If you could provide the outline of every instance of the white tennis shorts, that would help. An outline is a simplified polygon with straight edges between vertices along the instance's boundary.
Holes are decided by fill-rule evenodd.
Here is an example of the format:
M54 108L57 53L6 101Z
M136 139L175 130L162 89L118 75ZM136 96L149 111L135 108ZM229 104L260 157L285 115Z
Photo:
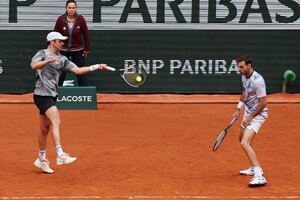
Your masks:
M260 128L265 121L267 119L268 115L269 114L265 113L262 115L260 114L256 116L256 117L252 119L250 123L246 128L252 130L257 134ZM243 117L243 123L246 120L249 115L250 114L245 113ZM245 128L242 124L240 125L244 128Z

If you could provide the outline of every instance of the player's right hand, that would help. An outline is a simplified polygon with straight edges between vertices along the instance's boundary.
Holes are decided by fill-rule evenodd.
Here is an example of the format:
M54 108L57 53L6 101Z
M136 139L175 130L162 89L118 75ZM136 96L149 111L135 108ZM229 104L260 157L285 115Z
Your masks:
M238 118L240 114L240 109L236 109L233 115L234 118Z
M99 64L99 70L109 70L105 67L107 67L107 64L101 64L103 63Z

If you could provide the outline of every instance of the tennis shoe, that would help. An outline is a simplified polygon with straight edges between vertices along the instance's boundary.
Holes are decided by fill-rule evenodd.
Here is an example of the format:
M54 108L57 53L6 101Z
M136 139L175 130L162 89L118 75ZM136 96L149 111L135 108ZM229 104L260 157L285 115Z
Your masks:
M50 168L50 162L46 159L45 161L41 161L39 160L41 159L37 158L34 163L35 166L41 169L45 172L50 174L54 173L54 170Z
M76 157L72 157L67 153L62 153L64 154L60 157L57 157L57 165L60 165L69 164L73 162L77 159Z
M255 176L250 180L249 185L249 187L256 187L263 186L267 184L267 180L262 176Z
M242 169L239 173L241 174L239 175L244 175L253 176L254 174L254 172L253 167L250 167L250 168L243 170Z
M240 175L244 175L253 176L255 175L253 167L249 167L248 169L242 170L238 173L240 173ZM262 173L263 176L263 171L261 167L260 169Z

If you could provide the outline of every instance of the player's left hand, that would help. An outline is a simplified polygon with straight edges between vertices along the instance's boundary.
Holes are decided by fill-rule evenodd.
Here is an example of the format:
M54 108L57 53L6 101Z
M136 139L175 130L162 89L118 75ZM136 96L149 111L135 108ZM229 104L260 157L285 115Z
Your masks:
M52 57L46 60L50 63L55 62L57 61L60 61L60 57L59 56L56 56Z
M85 58L87 58L89 52L85 51L84 50L82 56Z

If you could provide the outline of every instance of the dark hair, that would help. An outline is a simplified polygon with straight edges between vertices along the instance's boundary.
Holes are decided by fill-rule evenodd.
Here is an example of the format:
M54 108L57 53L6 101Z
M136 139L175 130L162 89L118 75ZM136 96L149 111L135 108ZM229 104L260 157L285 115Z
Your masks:
M77 6L77 2L74 0L67 0L66 4L66 8L67 7L69 3L75 3L76 7Z
M237 63L243 62L244 61L246 65L251 64L252 66L252 60L251 56L247 55L241 57L237 59L236 58Z

